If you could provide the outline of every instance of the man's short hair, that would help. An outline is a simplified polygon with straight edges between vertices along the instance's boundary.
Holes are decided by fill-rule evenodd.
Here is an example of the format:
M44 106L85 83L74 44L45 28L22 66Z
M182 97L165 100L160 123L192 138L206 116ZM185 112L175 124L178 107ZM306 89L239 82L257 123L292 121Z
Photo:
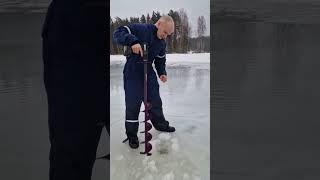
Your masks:
M172 17L168 15L164 15L160 17L159 21L164 22L168 22L172 24L173 25L174 25L174 21Z

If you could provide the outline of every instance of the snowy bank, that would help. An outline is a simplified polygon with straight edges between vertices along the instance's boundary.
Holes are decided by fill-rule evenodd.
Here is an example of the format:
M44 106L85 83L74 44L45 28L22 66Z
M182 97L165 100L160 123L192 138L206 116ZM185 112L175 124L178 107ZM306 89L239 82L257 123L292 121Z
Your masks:
M200 64L206 64L210 63L210 53L196 53L192 54L167 54L166 57L166 65L169 66L181 65ZM111 65L116 64L121 64L125 63L126 59L125 56L121 55L110 55L110 63Z

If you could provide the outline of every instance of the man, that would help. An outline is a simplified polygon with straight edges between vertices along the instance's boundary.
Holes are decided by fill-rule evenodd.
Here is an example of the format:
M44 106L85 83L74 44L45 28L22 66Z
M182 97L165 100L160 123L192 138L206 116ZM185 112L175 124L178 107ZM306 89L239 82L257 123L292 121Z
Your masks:
M162 107L162 101L159 92L159 85L157 80L157 76L151 65L154 62L159 79L163 82L167 82L167 75L165 65L166 59L165 54L166 46L165 41L166 37L174 32L174 20L169 16L163 16L154 24L133 24L126 26L119 27L114 33L113 36L114 40L119 44L131 47L133 54L127 56L127 60L124 69L124 85L126 109L126 118L125 122L126 134L128 138L130 148L139 148L139 141L137 135L139 123L138 118L141 105L143 98L144 72L143 63L136 63L142 60L143 52L141 44L147 43L148 48L148 60L150 63L148 74L148 101L151 105L150 113L151 115L151 122L156 130L167 132L174 132L175 128L170 126L168 121L164 118Z
M48 105L50 149L50 158L49 180L90 180L94 163L96 158L96 151L103 126L106 126L109 133L109 77L108 54L108 41L107 20L109 16L107 1L103 0L53 0L49 6L42 32L43 44L44 80L47 95Z

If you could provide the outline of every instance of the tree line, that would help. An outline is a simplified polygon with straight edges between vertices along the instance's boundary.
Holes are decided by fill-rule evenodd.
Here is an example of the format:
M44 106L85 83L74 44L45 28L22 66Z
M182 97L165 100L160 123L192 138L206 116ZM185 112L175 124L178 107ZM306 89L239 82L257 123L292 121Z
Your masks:
M195 52L210 52L210 37L205 35L207 29L206 22L204 16L198 17L197 26L197 37L191 37L191 26L189 22L189 17L184 9L181 9L177 11L171 10L166 14L172 17L175 23L175 31L172 35L168 36L166 40L167 44L167 53L186 53L190 51ZM141 17L131 17L123 19L116 17L114 18L110 17L110 54L122 54L123 50L122 46L118 45L113 41L112 36L113 32L120 26L124 26L133 23L151 23L153 24L157 22L161 16L160 12L154 10L151 14L141 15Z

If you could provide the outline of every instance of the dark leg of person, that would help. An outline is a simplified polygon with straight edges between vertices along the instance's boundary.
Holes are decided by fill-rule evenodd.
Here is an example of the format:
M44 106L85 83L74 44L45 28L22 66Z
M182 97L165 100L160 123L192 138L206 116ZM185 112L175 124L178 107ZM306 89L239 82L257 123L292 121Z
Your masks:
M44 40L44 75L45 87L47 92L48 106L50 147L50 167L49 174L50 180L90 180L92 171L96 156L96 151L100 137L102 128L101 122L107 117L104 105L106 103L103 97L104 86L97 85L97 81L91 80L92 76L88 77L86 67L72 62L67 59L59 58L57 61L54 56L49 56L50 52ZM91 90L96 88L98 92Z
M140 109L141 105L141 100L139 104L139 102L134 103L130 103L130 101L128 102L126 102L126 113L125 118L126 116L125 123L126 133L128 137L136 137L138 132L139 124L138 116L139 116Z
M98 122L104 117L99 117L96 112L89 108L87 104L92 104L96 103L82 97L89 95L85 93L77 93L74 88L74 92L68 91L70 90L58 86L57 89L52 87L48 91L49 119L49 128L51 148L50 149L50 180L62 180L66 179L71 180L79 180L77 179L87 180L91 180L91 174L96 155L96 151L103 126ZM66 83L74 84L69 82L64 82Z
M148 99L151 104L151 108L149 112L150 112L151 116L151 121L155 129L160 131L169 132L174 132L176 128L169 126L169 122L166 120L164 115L162 106L162 102L159 91L159 85L155 78L154 82L150 77L151 80L148 85Z
M138 116L139 118L140 109L142 101L142 96L143 90L142 86L141 81L129 78L127 77L125 72L124 79L125 100L126 107L125 114L125 124L126 134L129 141L129 146L132 148L138 148L139 146L139 142L137 134L138 132L139 127L139 123Z

